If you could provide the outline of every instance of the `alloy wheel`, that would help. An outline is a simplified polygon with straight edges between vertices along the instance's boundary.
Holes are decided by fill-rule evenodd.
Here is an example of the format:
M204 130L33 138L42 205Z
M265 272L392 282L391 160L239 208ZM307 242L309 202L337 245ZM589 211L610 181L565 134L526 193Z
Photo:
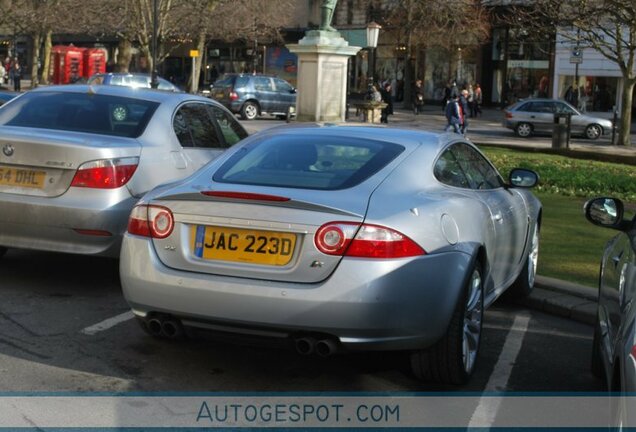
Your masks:
M475 268L470 279L465 307L463 327L462 352L463 363L464 369L467 374L471 373L474 367L479 346L482 326L483 312L483 286L481 274L478 268Z

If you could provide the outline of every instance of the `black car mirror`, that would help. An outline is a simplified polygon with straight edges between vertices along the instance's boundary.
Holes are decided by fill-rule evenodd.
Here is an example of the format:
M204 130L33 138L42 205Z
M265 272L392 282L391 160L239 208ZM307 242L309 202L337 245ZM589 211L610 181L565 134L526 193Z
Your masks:
M620 199L609 197L600 197L587 201L584 206L585 214L586 219L592 223L599 226L613 228L622 230L625 224L623 222L624 206Z
M528 169L518 168L514 168L509 175L509 184L514 187L527 188L531 188L537 185L539 181L539 177L537 173L533 171Z

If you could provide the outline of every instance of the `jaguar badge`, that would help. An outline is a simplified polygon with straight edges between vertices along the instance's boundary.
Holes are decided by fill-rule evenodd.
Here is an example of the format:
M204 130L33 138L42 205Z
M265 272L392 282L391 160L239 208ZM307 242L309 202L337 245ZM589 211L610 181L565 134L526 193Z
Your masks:
M15 150L13 146L11 144L7 144L5 145L4 145L2 150L4 155L5 155L8 157L12 156L13 155Z

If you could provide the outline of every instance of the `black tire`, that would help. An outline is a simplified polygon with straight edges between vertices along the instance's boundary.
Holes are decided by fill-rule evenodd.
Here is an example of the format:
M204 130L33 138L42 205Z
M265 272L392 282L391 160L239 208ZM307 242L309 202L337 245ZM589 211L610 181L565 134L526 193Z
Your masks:
M5 247L1 247L0 245L0 258L2 258L6 253L8 249Z
M515 126L515 132L517 136L524 138L530 137L531 136L533 132L533 128L531 124L523 122L520 123Z
M518 277L508 289L509 295L516 299L527 297L533 291L536 274L539 250L539 226L536 222L530 235L531 242L530 249L522 270Z
M433 346L427 349L419 350L411 354L411 367L415 376L421 380L460 385L466 383L474 371L480 345L483 319L483 275L481 263L475 261L459 301L455 308L451 321L445 335ZM469 340L466 333L472 329L475 333L476 339ZM465 355L464 348L471 349L469 355ZM473 342L472 347L468 346L471 340ZM471 307L473 312L469 314Z
M254 102L248 101L249 102L245 102L241 109L241 118L244 120L253 120L257 118L259 113L259 109L258 105Z
M591 373L596 377L605 380L601 356L601 345L600 347L601 339L600 328L598 322L595 324L592 347L590 366Z
M585 132L585 137L588 139L592 140L596 140L602 136L603 132L603 130L601 126L597 124L591 124L586 127Z

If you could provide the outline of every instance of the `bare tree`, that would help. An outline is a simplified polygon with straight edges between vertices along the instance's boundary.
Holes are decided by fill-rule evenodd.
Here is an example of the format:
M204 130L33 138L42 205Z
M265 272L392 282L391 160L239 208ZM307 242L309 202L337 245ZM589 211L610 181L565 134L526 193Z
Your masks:
M414 49L419 48L440 48L446 50L450 59L456 56L459 48L474 47L478 46L487 40L490 34L490 19L489 12L479 0L386 0L382 6L382 22L388 29L396 32L398 39L406 41L405 93L405 107L410 107L411 101L410 92L413 79L413 67L411 60ZM370 1L371 5L378 2Z
M531 31L545 34L558 32L559 39L574 46L592 48L616 65L620 70L623 80L621 99L621 112L619 136L618 141L621 145L630 146L630 134L633 91L636 84L636 70L634 69L636 57L636 2L632 0L536 0L530 4L513 7L512 24L523 25Z

